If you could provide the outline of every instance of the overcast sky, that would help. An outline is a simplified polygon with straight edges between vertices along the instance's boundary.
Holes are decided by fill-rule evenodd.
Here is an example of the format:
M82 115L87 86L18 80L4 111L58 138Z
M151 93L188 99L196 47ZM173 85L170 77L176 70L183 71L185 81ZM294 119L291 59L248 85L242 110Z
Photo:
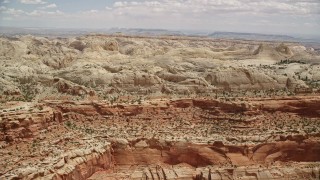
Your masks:
M153 28L183 30L222 31L249 32L280 34L300 34L320 36L320 0L157 0L153 1L141 0L128 1L116 0L14 0L0 0L0 26L31 27L83 28L110 28L114 27L133 28Z

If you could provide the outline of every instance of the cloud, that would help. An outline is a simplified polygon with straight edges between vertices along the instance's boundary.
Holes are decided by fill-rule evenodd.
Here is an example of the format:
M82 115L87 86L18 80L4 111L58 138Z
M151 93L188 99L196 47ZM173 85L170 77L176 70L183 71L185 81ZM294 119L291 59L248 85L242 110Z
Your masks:
M81 12L84 14L96 14L100 12L98 10L92 9L92 10Z
M115 2L113 6L114 7L123 7L127 5L127 2L126 1L122 2L123 1L117 1L119 2Z
M12 17L19 18L19 17L25 19L29 17L38 17L45 19L44 16L47 18L50 17L59 17L66 14L60 11L61 10L50 11L46 11L46 9L55 8L57 7L56 4L50 4L50 5L43 7L41 7L38 9L31 11L30 12L19 9L12 8L8 8L4 6L0 6L0 15L5 15L7 19L12 19Z
M7 9L5 6L0 6L0 11L3 11Z
M315 34L319 34L318 29L320 29L320 0L226 0L125 0L117 0L112 4L106 3L105 8L97 10L95 6L83 6L83 8L75 12L69 12L65 9L66 12L62 12L56 9L57 5L53 3L46 4L47 0L18 0L27 4L43 4L45 5L35 7L35 9L23 9L24 7L8 10L9 6L0 6L0 17L12 17L14 22L27 24L27 26L48 24L59 27L95 27L99 28L108 27L128 27L175 29L208 30L210 31L219 30L251 32L264 32L269 31L276 32L291 32L304 33L311 32ZM90 3L90 1L81 0L85 2ZM64 6L62 1L60 6Z
M29 13L27 13L25 14L31 16L36 17L38 16L39 17L46 15L47 16L52 16L57 17L55 16L60 16L64 15L64 13L58 10L54 11L47 11L39 10L35 10Z
M23 4L45 4L48 3L43 1L43 0L21 0L19 1Z
M21 15L25 13L23 10L21 10L13 8L6 8L2 13L14 16L16 17Z
M1 2L5 4L10 3L10 0L4 0L5 1Z
M91 10L88 12L93 13L97 13L99 11L97 10Z
M113 8L116 9L121 10L122 14L131 13L135 11L141 14L141 13L145 12L147 16L153 12L173 13L186 14L197 14L201 13L210 14L221 14L225 13L229 14L234 13L244 13L273 14L290 14L301 15L319 13L320 4L320 0L287 0L283 1L273 0L266 0L262 1L258 0L160 0L158 1L129 1L118 1L113 4Z
M50 4L46 6L38 8L41 9L50 9L57 8L57 5L53 3L54 4Z

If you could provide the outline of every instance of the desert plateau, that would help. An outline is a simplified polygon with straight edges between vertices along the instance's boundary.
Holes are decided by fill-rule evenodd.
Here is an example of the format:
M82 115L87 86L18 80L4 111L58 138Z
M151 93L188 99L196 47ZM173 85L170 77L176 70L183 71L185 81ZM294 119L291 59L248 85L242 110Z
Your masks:
M149 36L114 34L110 35L96 34L70 37L51 37L24 35L0 37L0 179L29 179L80 180L157 179L161 180L186 179L204 180L241 179L320 179L320 53L319 48L296 42L230 39L190 36Z

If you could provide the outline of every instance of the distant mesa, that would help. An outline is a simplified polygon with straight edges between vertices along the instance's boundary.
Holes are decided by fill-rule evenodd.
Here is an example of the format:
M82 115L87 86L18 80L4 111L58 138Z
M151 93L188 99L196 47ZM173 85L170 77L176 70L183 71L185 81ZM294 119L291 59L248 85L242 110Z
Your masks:
M288 46L287 46L283 43L281 43L277 48L276 46L276 50L281 53L287 55L292 56L293 54L293 53Z
M271 45L267 44L260 44L256 50L254 50L253 55L256 55L262 57L268 57L275 60L278 60L291 57L292 55L293 57L293 53L289 47L283 43L280 44L280 45L276 47L272 47Z

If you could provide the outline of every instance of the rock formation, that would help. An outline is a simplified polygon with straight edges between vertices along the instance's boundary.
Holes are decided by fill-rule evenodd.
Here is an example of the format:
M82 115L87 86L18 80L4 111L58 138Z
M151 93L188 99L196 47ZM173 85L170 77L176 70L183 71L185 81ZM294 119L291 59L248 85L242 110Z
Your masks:
M159 37L150 39L143 37L118 37L99 35L90 35L74 38L63 38L51 39L42 37L24 36L12 38L1 37L0 68L1 72L0 79L0 93L9 95L5 99L15 99L24 97L23 87L27 85L38 88L34 98L40 98L49 93L72 94L68 91L62 90L61 82L66 82L70 85L89 89L99 96L101 91L134 93L139 89L139 93L143 95L147 93L162 93L165 86L167 93L183 94L208 93L218 90L225 91L252 90L268 90L272 89L281 90L286 89L293 91L297 88L310 86L313 81L312 87L318 87L319 73L317 64L307 64L313 61L318 61L320 57L303 46L296 43L281 44L273 42L264 43L247 41L224 42L220 40L208 40L204 39ZM60 79L59 84L47 83L55 79ZM73 93L82 96L87 93ZM282 60L287 63L276 64ZM253 48L256 49L252 55Z
M319 84L320 78L319 53L298 43L261 42L241 40L221 40L196 37L184 37L164 36L156 37L113 35L85 35L87 36L64 38L51 38L27 36L7 37L0 37L0 179L74 179L78 180L123 179L209 179L319 179L320 169L320 108Z
M6 104L7 109L2 109L0 142L2 147L1 178L10 179L16 178L75 179L127 178L132 179L138 179L155 176L164 177L168 179L183 178L192 179L213 177L226 178L254 177L258 179L269 178L300 177L319 178L320 145L319 140L319 119L320 113L317 108L320 103L319 97L292 97L294 98L260 99L252 99L245 102L210 99L185 99L161 101L157 99L146 101L139 105L135 104L129 105L122 104L112 105L108 103L89 101L80 102L47 100L39 104L24 103ZM14 152L18 156L13 162L9 161ZM294 162L295 167L289 166L288 162ZM32 163L29 158L29 152L33 158Z

